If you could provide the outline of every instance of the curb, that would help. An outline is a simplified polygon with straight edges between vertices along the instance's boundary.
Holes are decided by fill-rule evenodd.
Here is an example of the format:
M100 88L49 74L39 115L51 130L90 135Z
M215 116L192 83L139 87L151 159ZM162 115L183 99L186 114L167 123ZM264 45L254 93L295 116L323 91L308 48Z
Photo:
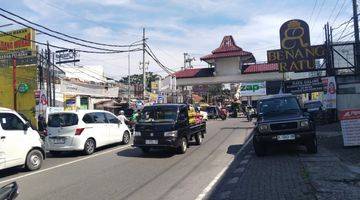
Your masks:
M202 191L195 199L196 200L201 200L208 199L209 195L213 190L213 189L217 187L217 186L220 182L220 181L224 176L226 171L227 172L229 170L232 165L232 163L240 157L240 155L244 150L250 143L251 140L252 142L253 134L253 129L250 134L245 138L245 140L244 144L240 149L234 156L234 158L230 160L222 170L215 176L214 180L210 182L208 186L204 189Z

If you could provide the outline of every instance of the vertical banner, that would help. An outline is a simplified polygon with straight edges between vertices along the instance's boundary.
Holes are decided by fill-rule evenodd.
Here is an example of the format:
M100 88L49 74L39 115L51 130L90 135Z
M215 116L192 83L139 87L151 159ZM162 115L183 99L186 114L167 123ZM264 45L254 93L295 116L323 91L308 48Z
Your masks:
M341 110L339 113L339 118L341 121L341 126L343 138L344 146L356 146L360 145L360 109L349 109L347 110Z
M324 92L323 101L323 105L324 105L326 109L335 109L336 107L336 90L337 90L336 86L335 77L326 77L322 78L322 80L323 83L325 88Z

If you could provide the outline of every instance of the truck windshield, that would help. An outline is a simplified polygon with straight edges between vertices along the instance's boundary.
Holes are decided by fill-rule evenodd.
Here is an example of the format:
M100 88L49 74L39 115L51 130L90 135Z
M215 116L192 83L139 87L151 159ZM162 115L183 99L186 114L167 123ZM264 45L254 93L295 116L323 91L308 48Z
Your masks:
M141 114L139 122L171 122L176 121L177 117L177 108L173 107L150 107L148 108L144 108Z
M260 101L259 106L259 113L261 113L264 115L269 115L283 113L295 113L300 111L300 107L296 98L292 97L288 98L280 98L268 99Z

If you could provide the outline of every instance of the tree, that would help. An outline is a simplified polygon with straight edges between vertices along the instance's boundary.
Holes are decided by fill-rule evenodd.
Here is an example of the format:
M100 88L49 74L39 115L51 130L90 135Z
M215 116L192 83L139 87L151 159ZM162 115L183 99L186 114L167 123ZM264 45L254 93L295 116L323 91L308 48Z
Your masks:
M161 78L161 76L152 72L146 72L146 86L147 86L146 90L150 91L151 89L151 83L159 78ZM143 75L141 74L134 74L130 76L130 83L131 85L138 84L143 84ZM125 76L127 77L123 77L119 80L121 83L128 84L128 80L129 76Z

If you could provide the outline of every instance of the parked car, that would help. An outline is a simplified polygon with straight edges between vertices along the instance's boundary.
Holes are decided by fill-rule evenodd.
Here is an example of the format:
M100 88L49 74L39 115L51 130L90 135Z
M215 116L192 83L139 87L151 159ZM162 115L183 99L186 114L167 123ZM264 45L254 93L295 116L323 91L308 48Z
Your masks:
M47 131L48 135L46 138L46 145L51 154L57 154L63 151L83 151L84 154L89 155L94 153L95 149L99 147L114 143L122 142L124 144L128 144L130 140L131 135L128 127L124 124L113 114L107 111L93 110L81 110L77 111L71 111L55 113L49 115Z
M311 116L314 120L315 122L320 123L325 123L327 120L327 112L323 105L321 101L315 100L311 100L313 101L308 101L304 102L304 108L308 110L306 111L309 112Z
M310 114L302 110L296 96L283 94L285 95L279 95L269 96L259 100L257 111L257 121L253 139L253 143L255 152L258 156L262 156L266 154L267 148L270 144L288 143L295 144L304 144L306 147L309 153L317 153L317 140L315 130L315 125L310 116Z
M145 106L141 114L140 119L136 125L134 137L134 146L140 148L145 153L149 152L152 148L176 149L178 153L185 153L191 140L195 139L196 144L200 145L206 132L206 122L202 122L198 124L190 124L188 113L188 106L184 104L158 104L160 105L149 106Z
M43 142L40 137L37 131L32 128L29 123L25 120L15 111L10 109L4 108L0 108L0 170L7 168L24 165L27 169L31 171L35 170L40 169L45 158L45 152L43 148Z

